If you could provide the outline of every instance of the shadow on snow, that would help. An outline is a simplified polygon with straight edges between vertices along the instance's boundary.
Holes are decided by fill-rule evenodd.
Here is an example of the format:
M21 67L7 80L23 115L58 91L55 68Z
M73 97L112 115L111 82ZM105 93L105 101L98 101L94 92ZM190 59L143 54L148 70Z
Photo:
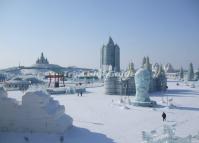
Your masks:
M116 143L110 138L109 138L105 135L100 133L92 132L84 128L81 128L73 126L73 127L64 133L63 134L39 133L13 133L15 132L9 133L8 132L2 133L0 131L0 143L32 143L30 142L35 143ZM61 139L62 137L62 141ZM28 142L27 140L28 138Z
M171 96L176 97L174 96L181 97L193 97L199 95L199 92L191 90L183 89L170 89L164 92L155 92L150 94L150 96L163 97L168 96L173 97Z
M174 109L184 110L191 111L199 111L199 108L193 107L187 107L179 106L175 106Z

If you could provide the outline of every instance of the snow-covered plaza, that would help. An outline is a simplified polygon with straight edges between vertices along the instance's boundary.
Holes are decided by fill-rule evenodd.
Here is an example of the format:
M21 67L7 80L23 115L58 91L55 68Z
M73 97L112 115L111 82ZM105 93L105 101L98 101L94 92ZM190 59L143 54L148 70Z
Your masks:
M156 101L159 106L155 108L139 107L134 106L129 103L131 101L136 97L132 96L104 95L104 87L88 88L86 93L82 97L75 94L71 95L51 95L54 99L59 101L60 104L65 106L65 112L73 118L73 126L66 132L62 134L44 133L14 133L0 132L0 143L19 143L26 142L23 137L28 137L28 141L31 142L44 143L42 142L55 143L63 142L68 143L93 143L91 142L100 143L142 143L142 133L144 132L161 134L161 131L165 124L175 128L175 135L183 138L192 135L192 143L199 143L198 137L199 128L198 124L199 114L199 87L196 83L196 89L186 85L182 82L179 82L179 85L176 85L177 81L172 81L168 81L168 90L165 92L156 92L151 94L150 97L152 100ZM9 91L7 95L11 98L14 98L21 102L23 93L19 91ZM167 121L163 123L161 115L164 111L167 115ZM59 140L62 136L64 140Z

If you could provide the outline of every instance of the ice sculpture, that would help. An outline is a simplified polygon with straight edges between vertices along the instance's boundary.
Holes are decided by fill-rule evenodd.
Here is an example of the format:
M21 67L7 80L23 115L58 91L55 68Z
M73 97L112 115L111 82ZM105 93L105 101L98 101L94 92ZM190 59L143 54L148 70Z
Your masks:
M156 103L155 101L151 101L149 97L148 91L149 91L150 78L150 74L148 70L144 68L141 68L136 72L135 77L136 92L136 96L134 102L133 100L133 105L138 106L151 107L157 104Z
M142 138L143 142L141 143L192 143L192 140L198 142L198 140L193 137L190 135L189 135L185 137L180 137L175 135L175 128L173 126L167 125L165 124L163 127L163 131L159 131L153 130L151 132L147 132L143 131L142 134Z
M48 94L44 91L40 90L36 91L28 91L22 98L22 103L21 105L17 103L15 99L8 98L6 92L4 88L0 88L0 131L4 131L25 132L40 132L57 133L61 133L65 131L70 127L71 127L73 121L71 117L65 114L65 108L62 104L61 106L58 101L56 101Z

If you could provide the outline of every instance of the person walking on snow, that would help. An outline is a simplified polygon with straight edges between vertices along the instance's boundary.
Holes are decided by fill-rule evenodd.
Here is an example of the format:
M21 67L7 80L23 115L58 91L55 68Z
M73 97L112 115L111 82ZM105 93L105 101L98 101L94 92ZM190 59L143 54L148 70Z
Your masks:
M164 111L162 114L163 122L166 121L166 113Z

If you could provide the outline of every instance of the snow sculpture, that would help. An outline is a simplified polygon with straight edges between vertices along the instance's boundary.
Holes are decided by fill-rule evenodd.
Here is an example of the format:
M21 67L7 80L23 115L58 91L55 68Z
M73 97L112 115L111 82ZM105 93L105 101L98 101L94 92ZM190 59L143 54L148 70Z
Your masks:
M187 80L190 81L194 80L194 70L192 62L191 64L190 62L188 71L187 76Z
M135 77L136 93L135 101L133 101L133 104L136 106L141 106L150 107L156 105L156 102L155 101L151 101L148 94L150 81L150 74L148 70L144 68L141 68L136 72Z
M73 121L71 117L65 114L65 109L63 105L59 105L58 101L53 100L53 98L48 94L44 91L41 90L37 91L30 91L25 94L22 98L22 105L20 105L13 99L7 97L7 95L6 91L2 88L0 88L0 116L0 127L0 131L5 131L26 132L40 132L57 133L61 133L65 131L70 127L71 127Z

